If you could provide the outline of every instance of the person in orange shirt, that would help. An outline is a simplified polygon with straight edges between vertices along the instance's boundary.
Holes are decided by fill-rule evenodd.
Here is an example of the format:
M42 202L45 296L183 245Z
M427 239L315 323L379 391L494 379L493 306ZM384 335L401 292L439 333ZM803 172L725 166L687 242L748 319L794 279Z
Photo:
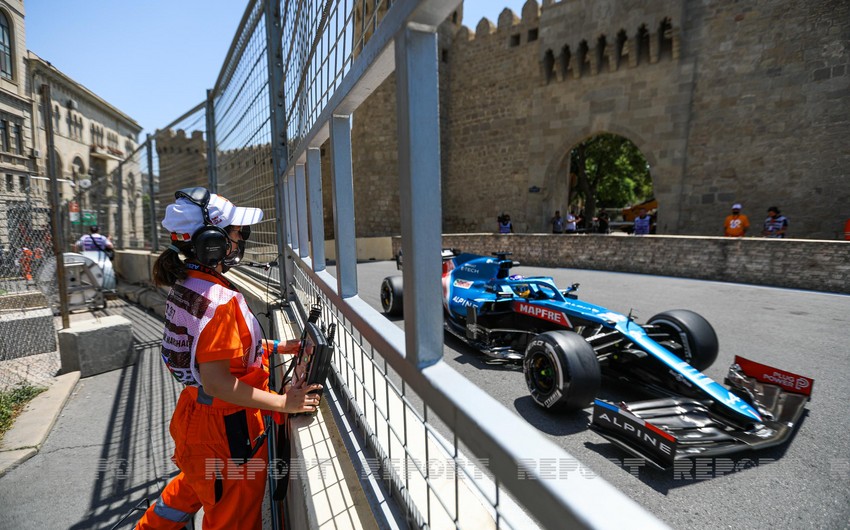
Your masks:
M724 224L724 236L729 237L744 237L750 226L749 218L746 215L741 213L742 206L739 202L732 205L732 214L726 217Z
M318 407L320 385L307 385L303 371L296 370L296 380L280 395L268 390L268 356L272 353L295 353L300 345L296 339L282 344L264 339L261 328L240 292L223 274L242 259L251 226L262 219L261 209L239 207L201 187L177 191L175 202L168 206L162 224L171 234L172 242L153 265L154 283L171 287L166 303L166 316L161 351L162 358L172 375L183 387L170 423L170 432L175 444L174 461L180 470L137 524L138 529L181 529L202 506L204 510L203 529L258 529L262 527L262 506L268 470L268 455L263 414L313 412Z

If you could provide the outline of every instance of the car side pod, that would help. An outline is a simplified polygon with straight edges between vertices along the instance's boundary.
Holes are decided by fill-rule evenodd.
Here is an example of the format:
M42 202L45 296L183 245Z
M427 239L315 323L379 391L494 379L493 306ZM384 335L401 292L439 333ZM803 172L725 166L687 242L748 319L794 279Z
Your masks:
M678 397L663 398L615 405L601 400L595 400L590 428L626 452L645 460L656 468L664 469L673 467L675 460L703 456L716 456L780 445L791 437L803 414L814 384L813 379L775 368L737 356L734 363L730 368L725 381L735 397L745 400L758 410L763 421L743 426L719 413L722 409L712 407L712 401Z

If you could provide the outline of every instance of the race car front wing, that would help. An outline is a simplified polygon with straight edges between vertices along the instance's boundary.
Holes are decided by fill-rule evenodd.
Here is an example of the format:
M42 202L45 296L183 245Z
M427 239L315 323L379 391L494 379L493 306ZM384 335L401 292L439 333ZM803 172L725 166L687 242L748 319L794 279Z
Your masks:
M790 438L803 413L810 398L813 385L812 379L757 363L737 356L726 377L726 384L735 396L746 401L758 410L762 418L760 422L739 423L712 410L712 402L682 397L670 397L616 405L595 399L590 427L614 444L635 456L643 458L658 468L671 468L676 460L700 456L713 456L764 448L784 443Z

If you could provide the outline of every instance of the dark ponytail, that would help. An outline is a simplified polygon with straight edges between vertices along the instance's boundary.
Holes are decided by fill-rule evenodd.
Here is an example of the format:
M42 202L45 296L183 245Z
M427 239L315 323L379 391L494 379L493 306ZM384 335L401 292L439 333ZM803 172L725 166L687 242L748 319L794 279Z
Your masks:
M177 281L185 279L187 275L184 264L175 248L179 249L181 253L190 258L193 256L192 249L192 244L189 242L173 242L159 256L153 266L153 282L158 287L166 286L171 288Z

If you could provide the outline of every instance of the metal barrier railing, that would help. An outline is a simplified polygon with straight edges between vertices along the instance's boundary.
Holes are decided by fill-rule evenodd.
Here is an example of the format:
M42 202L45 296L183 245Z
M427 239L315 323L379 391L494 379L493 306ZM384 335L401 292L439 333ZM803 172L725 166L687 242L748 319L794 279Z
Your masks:
M364 337L339 308L333 305L311 277L298 266L295 276L297 299L303 313L318 299L322 302L324 323L336 323L338 340L333 359L332 386L374 456L361 463L363 471L383 483L401 505L411 527L478 527L482 520L494 522L497 528L529 528L535 526L533 519L518 508L497 486L488 468L488 459L472 457L462 446L455 432L435 416L431 408L411 387L408 383Z

